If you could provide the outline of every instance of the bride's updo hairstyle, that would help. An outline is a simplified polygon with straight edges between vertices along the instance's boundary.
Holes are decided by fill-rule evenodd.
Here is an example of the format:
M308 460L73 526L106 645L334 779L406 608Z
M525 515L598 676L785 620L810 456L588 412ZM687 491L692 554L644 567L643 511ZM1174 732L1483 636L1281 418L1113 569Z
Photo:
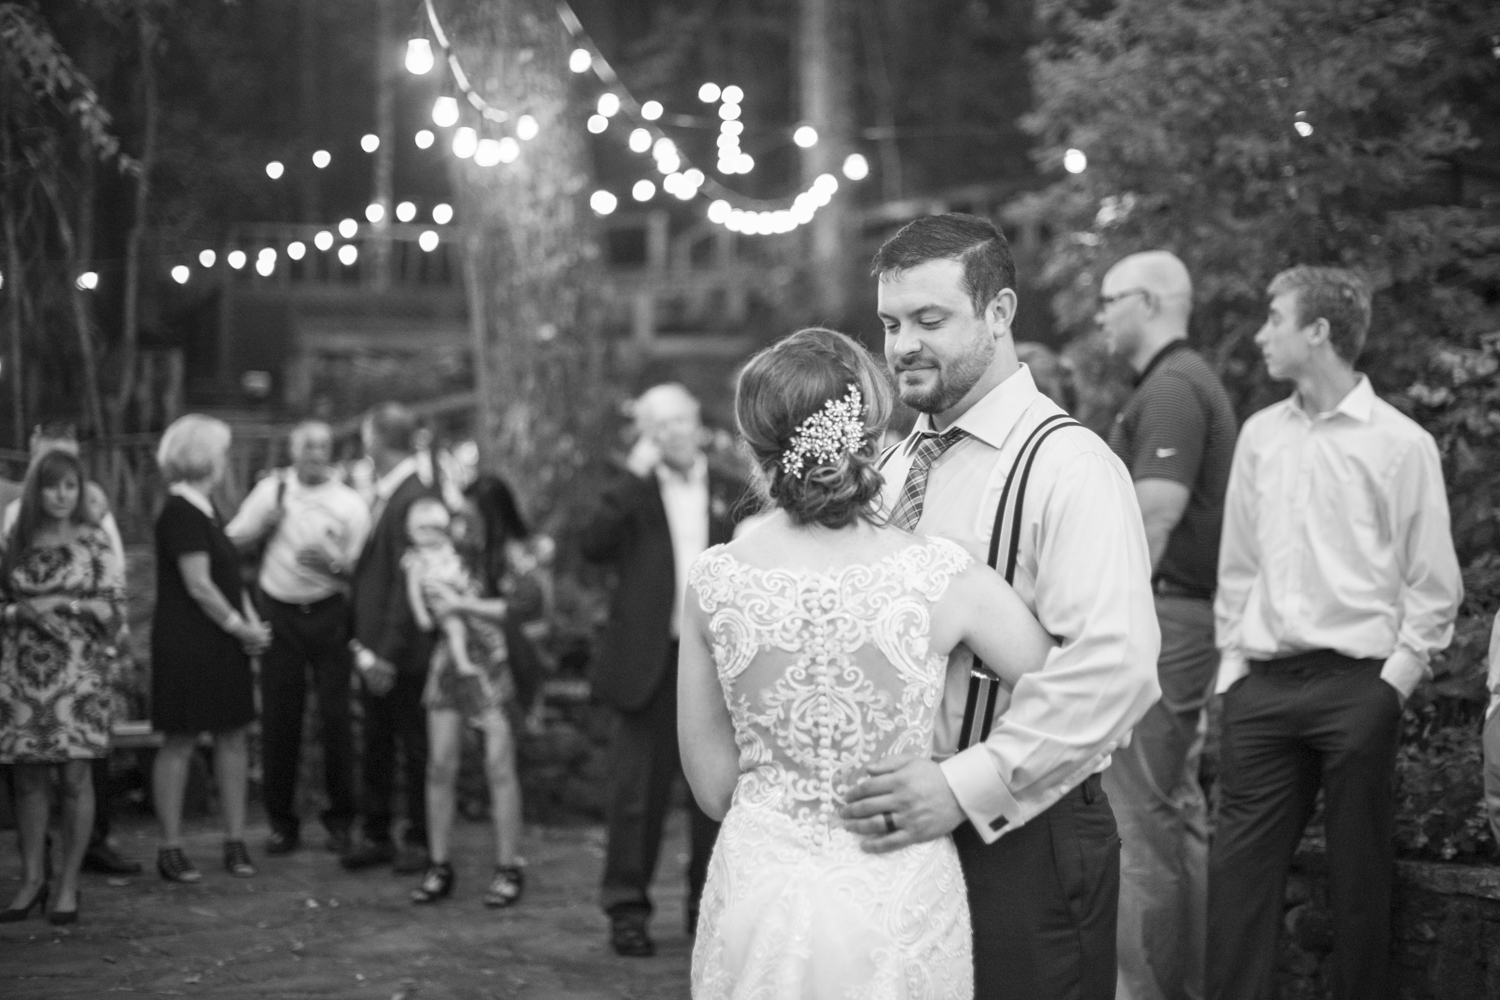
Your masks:
M878 522L876 503L884 482L876 467L882 436L892 410L891 392L884 372L864 348L845 334L822 328L802 329L754 356L741 371L736 386L736 416L739 429L761 473L758 483L769 505L785 510L795 524L843 528L861 517ZM858 391L859 408L850 407L851 388Z

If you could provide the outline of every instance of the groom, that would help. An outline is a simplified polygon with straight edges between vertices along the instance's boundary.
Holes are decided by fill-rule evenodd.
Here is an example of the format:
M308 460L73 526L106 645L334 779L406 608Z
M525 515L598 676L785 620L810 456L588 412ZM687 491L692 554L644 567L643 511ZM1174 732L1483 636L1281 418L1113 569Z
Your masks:
M874 260L886 355L902 400L921 414L911 435L893 450L884 466L886 507L899 527L955 539L981 560L989 556L998 505L1007 505L998 559L1002 572L1014 548L1014 588L1058 644L1042 668L990 702L978 697L970 731L964 724L972 655L961 649L950 664L948 692L936 726L936 761L906 755L877 762L849 796L845 824L876 854L953 834L965 875L974 929L976 998L1111 1000L1115 996L1119 836L1099 778L1116 748L1159 695L1156 674L1159 635L1150 583L1151 559L1129 473L1099 437L1066 419L1017 360L1011 329L1017 306L1014 265L1004 235L984 219L954 213L913 221L882 246Z

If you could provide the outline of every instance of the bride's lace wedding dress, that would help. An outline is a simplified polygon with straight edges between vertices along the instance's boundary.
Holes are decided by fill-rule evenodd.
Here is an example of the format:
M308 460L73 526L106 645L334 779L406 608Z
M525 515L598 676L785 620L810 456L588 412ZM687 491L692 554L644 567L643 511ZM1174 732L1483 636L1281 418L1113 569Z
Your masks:
M971 928L965 891L955 850L949 837L882 855L865 854L837 817L845 787L861 767L888 754L931 752L934 719L942 700L947 658L928 653L929 610L972 558L953 542L924 538L885 558L828 573L751 567L717 546L696 561L688 581L711 626L714 660L735 728L741 774L708 871L692 965L693 997L787 1000L830 998L969 998L972 994Z

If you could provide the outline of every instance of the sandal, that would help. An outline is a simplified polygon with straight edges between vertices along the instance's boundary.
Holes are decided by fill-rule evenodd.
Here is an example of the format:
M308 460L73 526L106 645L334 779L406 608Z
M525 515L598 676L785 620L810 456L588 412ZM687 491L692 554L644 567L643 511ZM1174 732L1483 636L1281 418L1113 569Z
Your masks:
M451 864L444 862L430 864L419 886L410 893L412 903L421 905L433 903L449 897L452 892L455 876Z
M519 903L523 890L523 873L519 867L513 866L497 866L493 879L483 897L484 906L491 908L505 908Z
M160 876L166 881L190 884L200 882L203 874L196 868L179 847L163 847L158 850L157 865Z
M224 861L225 869L233 876L239 878L247 878L252 877L256 874L256 870L251 861L248 850L243 840L226 840L224 844Z

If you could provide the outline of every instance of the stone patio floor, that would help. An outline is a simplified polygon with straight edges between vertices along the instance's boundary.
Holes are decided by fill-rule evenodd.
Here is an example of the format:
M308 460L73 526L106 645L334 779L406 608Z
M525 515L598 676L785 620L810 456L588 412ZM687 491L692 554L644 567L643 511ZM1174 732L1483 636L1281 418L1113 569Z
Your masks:
M604 856L602 827L527 827L521 850L528 862L525 898L513 911L488 911L478 901L490 871L488 824L458 821L454 859L458 875L455 896L441 905L417 908L406 900L416 876L394 876L387 868L351 875L321 848L321 830L309 828L310 843L290 856L269 859L260 848L267 830L253 826L248 840L260 874L249 880L233 879L219 865L220 833L206 825L191 832L186 847L206 877L196 887L164 883L154 872L154 831L147 819L126 824L117 837L123 852L148 866L145 875L127 878L84 875L81 923L58 929L34 916L23 923L0 925L0 995L8 1000L99 997L118 993L160 997L368 998L372 1000L438 1000L442 998L546 998L558 1000L686 997L691 940L683 930L685 826L680 813L670 820L654 897L659 911L652 927L659 953L652 959L620 959L607 947L607 921L593 902ZM20 870L12 832L0 833L0 906L14 893Z

